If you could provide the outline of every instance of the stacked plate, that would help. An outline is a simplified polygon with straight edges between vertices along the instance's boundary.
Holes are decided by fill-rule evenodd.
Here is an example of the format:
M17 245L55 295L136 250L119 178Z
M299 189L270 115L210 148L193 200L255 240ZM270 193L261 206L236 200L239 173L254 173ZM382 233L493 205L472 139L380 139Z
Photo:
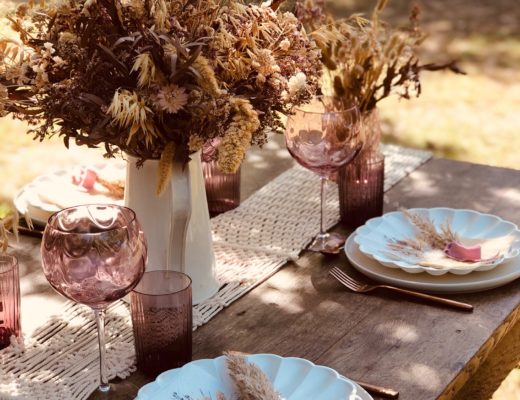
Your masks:
M256 365L263 371L272 383L274 388L281 396L280 400L372 400L371 396L354 382L340 375L335 371L327 367L315 365L309 361L301 358L286 358L270 354L257 354L245 357L247 361ZM231 379L228 375L225 356L217 358L193 361L181 368L168 371L162 374L153 382L142 387L138 393L137 400L176 400L187 399L191 400L210 399L217 399L219 392L225 395L225 399L236 399Z
M483 214L476 211L445 208L433 208L429 209L409 209L408 213L430 221L439 233L448 226L457 237L457 241L468 246L479 245L482 255L480 261L468 262L448 259L441 250L429 254L430 260L426 263L423 255L412 249L397 250L395 244L409 243L418 233L418 229L403 212L393 212L370 220L356 231L347 241L345 249L348 258L354 267L367 276L382 282L410 288L439 293L457 293L474 292L494 288L508 283L520 277L520 232L517 226L494 215Z
M91 190L87 190L80 186L73 184L72 177L82 168L87 168L95 171L97 175L108 181L120 181L125 179L125 163L115 162L59 170L39 177L23 188L14 198L14 205L21 214L29 216L36 225L44 226L51 214L64 208L84 204L122 204L123 200L115 197L103 186L97 182Z

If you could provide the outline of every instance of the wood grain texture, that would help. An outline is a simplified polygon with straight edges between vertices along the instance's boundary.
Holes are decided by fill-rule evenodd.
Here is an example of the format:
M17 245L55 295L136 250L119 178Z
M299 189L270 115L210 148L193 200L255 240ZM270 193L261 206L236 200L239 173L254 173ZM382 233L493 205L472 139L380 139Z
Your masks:
M448 387L444 398L448 399L463 400L471 399L478 400L489 400L494 392L512 369L518 365L518 356L520 353L520 317L510 318L489 341L489 345L485 346L488 352L479 352L476 363L471 361L463 370L464 377L456 379L453 384ZM482 362L478 358L482 358L486 353L489 356ZM466 384L462 386L463 379L466 379ZM473 364L480 366L475 370ZM512 322L516 319L516 325Z
M218 356L223 350L230 349L253 353L266 352L304 357L317 363L327 365L352 378L397 388L403 399L417 400L421 399L452 398L493 352L518 318L518 309L520 302L519 281L493 291L452 297L474 304L476 308L472 315L421 303L384 293L361 295L348 292L326 275L331 265L339 265L349 273L353 273L344 256L330 257L307 253L296 264L290 264L267 282L233 305L195 334L195 358ZM444 206L476 209L480 211L491 212L518 223L520 219L515 206L520 186L520 176L518 172L444 160L432 160L388 193L388 211L397 207ZM511 360L519 360L519 352L511 352L503 355Z

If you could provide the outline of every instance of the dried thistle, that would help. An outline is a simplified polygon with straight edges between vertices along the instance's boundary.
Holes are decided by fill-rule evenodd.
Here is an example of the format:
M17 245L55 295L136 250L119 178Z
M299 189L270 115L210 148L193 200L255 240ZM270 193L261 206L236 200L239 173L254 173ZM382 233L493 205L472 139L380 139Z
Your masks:
M228 371L237 391L237 395L240 400L280 400L281 397L273 388L272 384L262 370L255 365L246 361L244 357L234 354L230 354L226 354L227 360Z

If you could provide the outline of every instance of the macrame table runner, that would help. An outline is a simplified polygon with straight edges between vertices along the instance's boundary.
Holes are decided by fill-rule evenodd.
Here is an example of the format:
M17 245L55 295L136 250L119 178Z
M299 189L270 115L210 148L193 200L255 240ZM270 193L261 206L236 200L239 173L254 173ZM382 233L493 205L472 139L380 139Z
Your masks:
M194 330L206 323L220 311L274 274L290 260L295 260L317 233L319 225L319 178L311 172L299 166L294 166L260 189L236 209L212 219L212 226L218 278L222 285L216 295L193 308ZM99 371L96 329L91 310L87 307L67 302L61 315L53 317L23 342L15 342L8 348L0 352L0 400L15 399L32 399L79 400L86 399L97 388ZM109 378L125 378L135 370L135 355L129 310L125 303L118 301L107 309L106 333L107 339L107 366ZM385 156L385 192L431 157L431 153L386 144L383 148ZM338 188L332 183L326 190L326 227L330 228L339 221Z

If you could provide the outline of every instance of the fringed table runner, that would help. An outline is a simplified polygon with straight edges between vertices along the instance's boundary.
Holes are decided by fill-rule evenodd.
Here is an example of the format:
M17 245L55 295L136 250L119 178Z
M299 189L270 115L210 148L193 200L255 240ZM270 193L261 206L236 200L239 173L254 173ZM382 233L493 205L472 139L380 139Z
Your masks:
M218 278L222 286L216 295L193 308L194 330L206 323L224 308L267 279L285 265L288 260L295 260L318 232L320 194L318 177L311 172L299 166L294 166L260 189L236 209L212 219L212 226ZM23 342L17 342L0 353L0 400L15 399L32 399L79 400L87 398L98 386L99 371L96 330L91 310L87 307L68 302L61 315L52 318ZM125 303L118 301L107 309L106 331L107 341L107 366L109 378L125 378L135 370L135 357L129 309ZM385 156L385 192L431 157L431 153L386 144L383 148ZM326 214L325 227L330 228L339 221L338 188L331 183L326 190Z

